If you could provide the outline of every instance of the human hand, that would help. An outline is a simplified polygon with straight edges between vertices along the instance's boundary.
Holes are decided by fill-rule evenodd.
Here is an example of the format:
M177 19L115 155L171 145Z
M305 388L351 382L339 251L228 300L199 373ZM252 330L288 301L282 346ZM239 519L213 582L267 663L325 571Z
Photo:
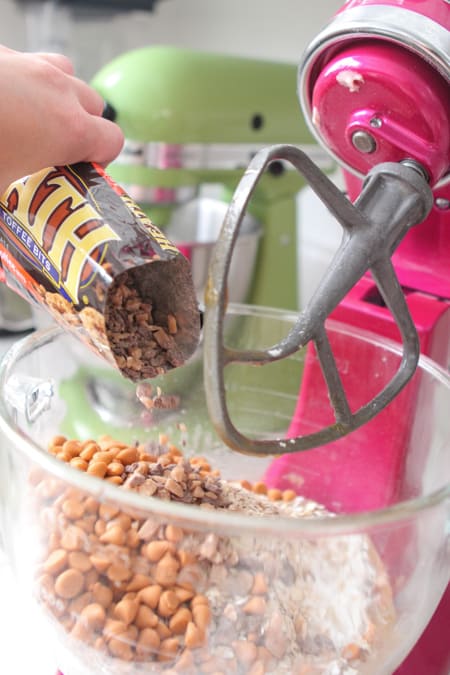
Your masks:
M70 164L83 161L93 161L105 165L114 159L120 151L123 144L123 136L119 127L111 121L102 118L103 98L87 84L74 76L72 64L67 57L57 54L41 54L21 53L0 45L0 81L2 85L0 100L0 194L15 180L49 166Z

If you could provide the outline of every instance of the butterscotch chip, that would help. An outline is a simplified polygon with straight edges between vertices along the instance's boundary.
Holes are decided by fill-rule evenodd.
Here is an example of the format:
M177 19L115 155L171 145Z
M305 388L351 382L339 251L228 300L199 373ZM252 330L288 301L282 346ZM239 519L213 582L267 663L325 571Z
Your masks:
M184 639L186 647L190 649L194 649L203 645L205 640L205 633L198 627L193 622L189 622L186 628Z
M158 616L151 608L146 605L140 605L138 609L136 614L135 621L136 626L140 629L151 628L156 628L159 621Z
M150 586L151 582L151 578L149 576L142 574L135 574L130 581L127 586L127 592L135 592L140 591Z
M173 635L172 634L167 624L165 623L161 620L159 620L157 624L156 629L162 641L163 640L164 640L171 637Z
M192 599L191 603L191 607L193 608L198 605L209 605L209 601L207 597L202 594L198 594Z
M180 607L171 618L169 623L169 627L172 632L176 635L184 634L186 630L188 623L192 621L192 614L187 607Z
M88 590L91 590L92 586L97 583L99 579L99 575L97 571L93 568L92 568L86 572L85 573L85 585Z
M360 647L355 643L350 643L345 645L341 653L343 657L347 660L351 661L357 659L360 654Z
M268 589L266 579L263 573L257 572L254 576L253 586L251 592L255 595L266 594Z
M69 525L65 530L61 538L61 546L68 551L83 550L85 546L87 540L87 536L85 532L79 527L74 525Z
M107 469L107 476L114 476L116 477L121 476L124 471L124 465L119 461L116 460L109 463Z
M65 440L62 446L63 453L64 452L71 456L71 458L78 456L81 450L81 444L79 441L73 440Z
M113 656L117 657L125 661L131 661L133 658L133 652L131 646L127 642L114 638L112 638L108 643L108 648L110 652Z
M139 601L137 598L133 599L129 598L125 598L116 604L114 611L114 617L126 624L127 626L133 622L136 616L139 609Z
M100 541L103 543L108 543L113 544L117 546L123 546L126 541L126 534L120 525L114 525L106 528L104 533L100 537Z
M209 606L205 604L200 604L193 606L192 611L193 619L195 623L201 630L205 630L210 622L211 618L211 611Z
M102 574L106 572L106 570L110 567L111 563L110 559L104 555L100 555L100 553L90 556L90 560L93 566L98 572Z
M238 660L243 666L249 667L257 658L258 653L256 645L252 642L247 640L240 640L232 642L232 646L234 650Z
M276 488L271 488L267 490L267 495L270 500L275 501L282 499L282 494L283 494L281 490Z
M98 582L93 585L91 592L93 600L97 603L101 604L105 609L108 609L112 603L113 599L113 593L110 587L104 585L104 584Z
M51 454L57 456L62 452L62 446L60 445L51 445L47 448L50 453Z
M107 638L120 636L126 633L127 629L127 625L123 622L119 620L112 619L108 619L105 624L104 633Z
M55 445L63 445L67 439L66 436L62 435L54 435L50 441L50 446Z
M178 561L170 553L166 553L157 564L154 574L155 581L162 586L174 586L177 580L179 565Z
M106 573L107 577L113 582L127 581L131 578L132 573L128 566L119 562L117 562L109 566Z
M45 572L52 574L57 574L63 570L66 566L68 562L68 554L66 550L62 549L57 549L50 554L45 562L43 567Z
M162 641L159 648L157 657L159 661L172 660L178 652L180 644L178 637L171 637L163 640Z
M83 622L80 618L74 620L73 626L71 630L71 636L77 640L83 641L88 644L91 642L91 630L84 620Z
M175 587L174 590L180 601L182 603L186 602L192 599L195 593L193 589L184 588L180 587Z
M80 457L75 457L70 460L70 465L75 468L82 471L86 471L88 466L88 462Z
M81 612L81 620L86 623L87 627L91 630L97 631L103 628L106 619L106 615L104 607L100 604L96 603L92 603L83 608Z
M88 591L79 595L69 602L68 609L69 614L77 618L85 607L92 603L92 594Z
M118 508L114 506L107 504L102 503L99 507L98 512L99 517L107 522L115 518L120 512Z
M178 607L180 603L179 599L175 592L171 590L162 591L158 605L158 612L160 616L165 618L170 617L174 614Z
M57 578L55 582L55 591L58 596L65 599L71 599L77 596L83 588L84 584L84 576L80 571L73 569L68 569L61 573Z
M247 614L253 614L255 615L264 614L266 609L266 602L264 598L260 596L253 596L243 607L243 611Z
M267 487L265 483L261 482L255 482L252 487L252 491L256 493L257 494L267 494Z
M141 601L147 605L152 609L154 609L157 607L162 591L162 587L159 585L151 585L146 588L142 589L138 594Z
M86 470L88 474L95 476L99 478L105 478L108 468L108 464L105 462L97 462L93 460L93 461L89 463L87 470Z
M105 478L106 482L119 486L120 484L121 486L123 482L123 478L120 476L117 475L113 476L108 476Z
M91 514L97 514L99 510L99 502L95 499L92 497L87 497L84 502L85 508L85 512Z
M184 550L182 549L178 549L177 551L177 555L179 560L182 567L195 563L197 559L196 556L193 552Z
M76 569L83 573L85 573L92 568L92 563L88 555L84 553L79 551L75 551L70 553L68 557L68 561L71 568Z
M89 442L80 452L80 457L85 460L89 462L100 450L100 447L94 442Z
M238 481L239 485L243 488L250 491L251 489L252 491L252 484L247 480L243 479Z
M127 537L126 544L129 548L137 548L140 546L141 540L138 533L134 530L130 529L127 533Z
M248 675L265 675L266 671L264 662L260 661L256 661L251 667L249 671L248 670Z
M139 460L139 454L137 448L128 447L128 448L121 450L117 455L116 459L121 462L124 466L131 465Z
M172 549L171 543L165 540L160 541L152 541L146 546L145 550L145 554L148 559L152 562L158 562L168 551Z
M194 658L193 653L190 649L185 649L179 658L176 662L175 667L176 671L182 673L194 667Z
M273 659L273 655L271 653L267 648L260 644L257 648L257 658L261 661L266 665Z
M161 641L157 631L151 628L145 628L140 631L136 647L136 652L139 654L156 654L159 648Z
M182 540L184 536L184 532L181 528L174 525L168 525L165 530L165 535L167 540L172 542L177 543Z

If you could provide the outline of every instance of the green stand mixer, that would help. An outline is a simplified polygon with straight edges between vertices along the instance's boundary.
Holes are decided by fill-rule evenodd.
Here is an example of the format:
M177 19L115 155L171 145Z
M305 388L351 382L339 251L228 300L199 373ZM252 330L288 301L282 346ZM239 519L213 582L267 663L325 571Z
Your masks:
M164 228L176 244L186 244L189 252L198 245L213 244L218 233L229 201L244 168L259 149L273 143L293 142L305 149L323 169L331 168L330 158L315 144L301 115L295 93L297 65L212 54L171 47L151 46L122 54L99 71L92 83L108 103L106 114L111 114L124 132L126 140L122 153L108 169L112 176L146 212L158 226ZM230 288L230 300L289 309L298 309L296 269L296 217L295 198L305 181L285 163L274 162L261 183L248 210L253 219L246 234L258 240L257 262L253 264L256 248L243 256L238 275L248 274L248 283L242 283L236 296ZM220 200L202 201L202 210L217 210L216 231L192 232L193 199L197 203L206 185L220 186ZM203 264L205 281L207 264L206 260ZM178 226L170 225L175 216Z

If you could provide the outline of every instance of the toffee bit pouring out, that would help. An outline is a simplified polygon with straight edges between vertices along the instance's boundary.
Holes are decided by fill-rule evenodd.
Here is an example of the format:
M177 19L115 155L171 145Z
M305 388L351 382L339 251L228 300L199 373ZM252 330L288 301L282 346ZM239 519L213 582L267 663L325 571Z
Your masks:
M137 385L136 391L136 395L138 399L147 410L158 409L174 410L178 408L180 404L180 397L175 394L165 394L159 386L155 387L150 382L142 382Z

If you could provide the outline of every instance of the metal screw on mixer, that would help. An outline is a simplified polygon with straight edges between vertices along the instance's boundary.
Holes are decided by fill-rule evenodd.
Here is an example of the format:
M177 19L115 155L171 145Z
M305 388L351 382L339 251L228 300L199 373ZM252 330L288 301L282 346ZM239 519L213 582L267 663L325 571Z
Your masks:
M376 141L372 135L365 131L357 131L353 133L351 138L353 146L360 152L365 154L369 154L373 153L376 149Z
M438 209L442 210L446 210L450 209L450 201L445 198L439 197L435 199L435 205ZM450 5L450 0L448 0L448 1Z

